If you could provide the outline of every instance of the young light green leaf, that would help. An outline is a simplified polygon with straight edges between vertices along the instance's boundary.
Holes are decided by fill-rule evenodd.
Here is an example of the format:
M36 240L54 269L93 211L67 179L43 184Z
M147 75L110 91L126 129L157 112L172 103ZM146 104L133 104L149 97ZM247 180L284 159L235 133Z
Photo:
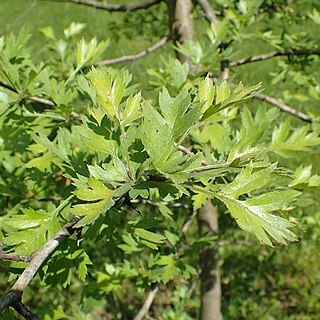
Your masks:
M305 183L310 179L312 172L312 165L305 167L304 168L301 164L295 171L295 177L293 181L289 184L289 187L295 186L299 184Z
M135 95L131 95L127 100L126 105L124 110L123 119L122 121L124 126L126 126L130 124L141 116L142 112L141 105L141 93L139 93Z
M201 80L198 93L199 99L203 104L201 111L203 113L212 105L215 95L216 88L215 87L213 84L213 83L209 76L205 77L207 78Z

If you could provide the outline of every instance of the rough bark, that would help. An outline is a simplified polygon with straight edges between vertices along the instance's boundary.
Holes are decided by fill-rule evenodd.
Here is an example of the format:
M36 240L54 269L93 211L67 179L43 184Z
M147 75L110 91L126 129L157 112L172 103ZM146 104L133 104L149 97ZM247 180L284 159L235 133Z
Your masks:
M221 311L221 291L220 272L218 250L218 245L212 245L212 246L205 247L200 256L200 264L201 272L200 276L201 284L201 313L200 320L221 320L223 319ZM211 202L208 202L204 207L199 210L198 215L198 222L200 234L218 235L218 213L217 208L213 206Z

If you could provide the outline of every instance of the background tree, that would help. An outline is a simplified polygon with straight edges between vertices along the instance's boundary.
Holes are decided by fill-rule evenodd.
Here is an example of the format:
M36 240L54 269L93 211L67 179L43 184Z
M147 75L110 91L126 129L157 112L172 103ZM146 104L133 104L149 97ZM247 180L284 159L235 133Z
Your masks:
M300 119L274 126L275 121L282 121L284 115L279 116L273 109L268 111L260 105L254 116L246 109L228 109L215 116L216 109L210 109L210 121L193 131L180 149L186 154L199 150L203 155L203 166L209 166L225 160L232 167L243 168L250 161L255 162L254 170L259 170L258 163L266 165L263 161L277 161L293 170L303 163L295 172L295 177L286 171L276 170L283 178L282 184L289 184L293 188L304 190L303 204L309 203L317 207L316 190L319 180L317 176L312 176L310 164L318 165L317 154L310 151L310 147L318 145L318 134L316 104L318 97L317 72L310 72L317 59L316 37L295 30L302 20L312 28L312 23L320 23L316 4L306 3L293 4L285 1L280 3L249 1L214 3L212 7L207 1L191 2L168 1L169 22L179 55L183 62L186 56L188 63L181 63L171 58L166 59L161 69L153 68L147 72L154 77L150 82L153 89L165 85L173 98L185 88L202 103L219 105L219 99L228 99L229 89L220 79L229 78L230 87L242 80L246 83L256 83L264 79L264 85L273 95L281 87L281 101L263 93L256 94L255 98L263 100ZM66 169L65 158L60 154L65 152L70 129L81 122L79 115L83 113L87 102L84 95L94 96L83 77L75 74L93 63L103 65L139 59L165 44L168 38L163 38L149 49L136 54L108 60L97 59L106 43L82 42L77 46L75 62L71 43L83 26L74 24L64 31L65 39L57 40L52 28L42 29L54 52L46 68L34 66L26 53L16 53L23 48L24 37L6 40L4 49L1 82L3 89L3 125L2 137L5 142L2 153L4 172L2 176L2 187L5 198L2 225L7 252L3 257L7 259L28 260L28 256L17 256L9 251L22 237L24 241L34 235L33 228L44 223L39 221L39 213L24 210L22 215L18 209L30 207L34 210L44 208L48 214L47 219L68 208L67 202L63 201L57 209L47 207L48 203L59 202L74 189L68 179L75 182ZM276 317L281 313L283 318L302 316L313 318L318 314L317 299L309 296L308 290L319 288L314 267L317 232L310 228L304 238L312 240L292 248L277 250L261 247L261 254L256 254L259 247L249 236L235 230L232 220L221 214L220 253L225 260L224 271L225 318ZM117 222L117 213L112 210L107 222L102 222L101 229L108 229L108 242L112 244L103 256L107 257L106 272L102 272L95 254L89 256L95 263L91 273L98 282L90 281L82 292L81 309L76 318L96 312L98 308L87 309L85 301L103 302L101 292L107 293L107 299L112 299L114 317L131 318L138 307L126 308L120 288L130 288L130 280L145 290L155 278L159 270L151 265L165 266L171 273L161 275L162 282L167 282L179 269L197 266L191 258L205 248L205 244L216 244L212 238L202 237L190 242L196 235L196 227L188 219L182 223L187 213L182 208L191 206L188 202L179 204L181 209L175 209L174 224L161 225L159 221L143 227L156 229L158 236L164 229L171 249L188 253L185 260L179 261L180 267L169 258L167 245L161 245L160 257L148 258L148 268L153 275L142 274L132 261L126 262L125 257L142 249L141 235L127 229L126 224ZM115 20L114 35L119 25L118 20L130 27L129 37L133 37L132 22L139 20L139 10L149 9L142 19L148 24L148 16L155 18L152 38L168 33L163 17L168 17L166 4L159 1L152 1L141 4L113 5L79 1L87 6L102 7L104 16L109 11L121 11ZM55 284L57 280L65 286L70 282L71 270L68 260L78 258L79 262L74 262L80 276L84 278L83 271L90 261L85 252L91 252L90 243L96 228L91 228L92 232L85 232L83 243L88 246L85 251L75 246L71 240L46 263L41 276L49 284L51 274L59 273L60 277L54 277L51 282ZM173 308L160 312L165 302L158 301L153 311L156 318L194 318L197 307L190 307L197 290L193 291L193 280L184 283L172 278L166 289L162 287L159 293L171 291L170 286L177 288L173 297L169 301ZM268 272L270 256L274 257L271 261L279 264L289 258L296 262L296 254L302 249L309 266L307 275L304 263L292 263L292 273L284 277L280 267L279 276ZM80 143L72 128L71 145L80 145L87 162L94 166L101 156L96 159L85 147L85 140ZM245 174L255 176L248 168L235 178L238 172L218 173L225 183L244 180ZM316 225L318 220L311 205L309 215L303 210L297 211L295 216L311 226ZM212 197L203 191L193 192L193 208L199 207ZM289 288L301 288L301 283L308 284L305 292L295 289L293 297L290 293L282 303L275 292L279 285L282 291L291 292ZM136 318L142 317L146 314L159 287L155 285ZM80 241L78 229L72 226L79 222L73 220L56 236L61 240L76 230ZM37 313L53 318L64 317L62 309L42 310L38 304ZM144 60L142 67L132 68L141 84L145 83L145 72L148 62ZM259 266L258 272L255 267L251 272L232 258L246 256L254 267ZM35 251L51 231L41 230L41 239L30 248L21 250L24 254ZM83 157L76 153L72 167L77 174L85 172L79 166ZM135 200L140 211L147 210L143 199L145 195L140 194ZM259 298L237 292L244 287L259 293ZM281 59L279 65L268 74L266 70L276 64L265 65L270 59ZM243 228L254 232L261 241L269 242L255 229L240 223ZM184 12L190 11L196 23L196 33L190 31L190 16ZM143 219L130 215L129 223L148 223ZM158 204L160 211L167 220L167 204ZM26 14L30 15L41 2L34 1ZM34 259L37 269L42 264L41 255L36 254ZM13 175L22 183L11 190ZM11 301L16 310L23 314L23 305ZM177 242L174 237L176 228L182 229L176 236L188 238ZM75 10L74 4L58 4L60 15L62 6ZM204 16L214 24L209 27L199 18ZM298 101L300 105L300 111L288 105ZM299 121L312 122L298 129L293 128L300 126ZM39 139L34 136L34 128L43 134ZM208 189L210 184L204 176L201 181ZM255 278L254 274L270 274L265 278ZM271 173L260 167L265 179ZM135 278L148 279L146 283L135 282ZM29 82L25 80L30 71L34 75ZM212 81L217 84L216 93L212 92ZM67 128L57 136L58 126ZM154 99L154 93L145 93L150 100ZM16 144L17 136L24 137L20 144ZM27 163L27 170L21 170L21 163ZM260 71L257 65L257 61L264 61ZM298 150L308 152L297 158ZM31 224L26 225L26 215L30 216ZM110 237L110 227L118 236ZM251 190L245 196L254 196L256 192ZM266 289L272 287L272 300ZM267 305L267 311L260 308L262 302ZM52 146L48 141L57 142L57 147ZM189 24L185 25L181 21L188 18ZM256 56L252 56L253 49L258 51ZM265 54L273 46L276 50ZM91 151L102 152L91 146ZM198 40L192 44L185 40ZM283 241L273 233L274 239ZM153 235L160 243L162 238ZM232 208L225 202L232 215ZM188 252L188 246L192 247L193 252ZM266 43L257 45L260 39ZM308 108L302 104L308 100ZM99 290L99 294L93 293L94 289ZM207 74L206 80L199 80ZM10 266L16 268L21 263ZM242 118L238 121L237 112ZM219 178L215 183L221 185ZM99 15L94 11L95 19ZM14 288L20 285L18 280ZM185 9L178 9L181 4ZM99 89L93 85L95 92ZM244 50L244 42L248 48ZM12 107L8 109L8 101ZM274 267L270 261L270 269ZM58 265L58 269L51 268Z

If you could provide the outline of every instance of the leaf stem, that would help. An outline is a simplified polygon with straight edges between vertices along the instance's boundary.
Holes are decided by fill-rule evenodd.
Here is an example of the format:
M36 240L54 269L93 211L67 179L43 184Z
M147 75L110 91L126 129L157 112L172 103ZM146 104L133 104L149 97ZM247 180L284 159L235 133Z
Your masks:
M119 121L120 123L121 134L123 138L124 146L124 154L126 162L127 162L129 174L130 179L134 180L134 173L133 168L130 162L130 159L128 149L128 140L126 132L124 127L122 121Z

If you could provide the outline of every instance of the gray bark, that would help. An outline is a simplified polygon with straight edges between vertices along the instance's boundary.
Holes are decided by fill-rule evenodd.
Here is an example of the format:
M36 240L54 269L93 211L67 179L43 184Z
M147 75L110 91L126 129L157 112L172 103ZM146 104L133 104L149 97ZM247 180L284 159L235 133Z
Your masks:
M200 320L221 320L223 319L221 311L221 290L220 271L218 251L218 245L212 245L203 249L203 250L200 256L200 262L201 272L200 276L201 284L201 311ZM217 208L213 206L210 200L204 207L199 210L198 215L198 222L200 234L218 235L218 213Z
M195 40L195 34L193 22L191 18L191 14L193 7L191 0L167 0L169 16L169 25L171 32L172 37L175 43L185 43L186 41L190 41ZM178 59L183 62L189 59L179 53L177 53Z
M217 246L208 246L202 251L200 258L200 264L201 272L200 276L201 284L201 311L200 320L222 320L223 318L221 312L221 291L220 272ZM193 22L191 18L191 14L193 7L191 0L167 0L169 16L169 24L173 40L177 43L183 43L190 40L191 41L196 39L196 37ZM218 232L218 215L217 208L212 205L209 201L206 206L199 210L198 217L199 233L202 234L207 233L215 236ZM194 67L189 59L178 53L177 56L180 61L188 61L191 71Z

